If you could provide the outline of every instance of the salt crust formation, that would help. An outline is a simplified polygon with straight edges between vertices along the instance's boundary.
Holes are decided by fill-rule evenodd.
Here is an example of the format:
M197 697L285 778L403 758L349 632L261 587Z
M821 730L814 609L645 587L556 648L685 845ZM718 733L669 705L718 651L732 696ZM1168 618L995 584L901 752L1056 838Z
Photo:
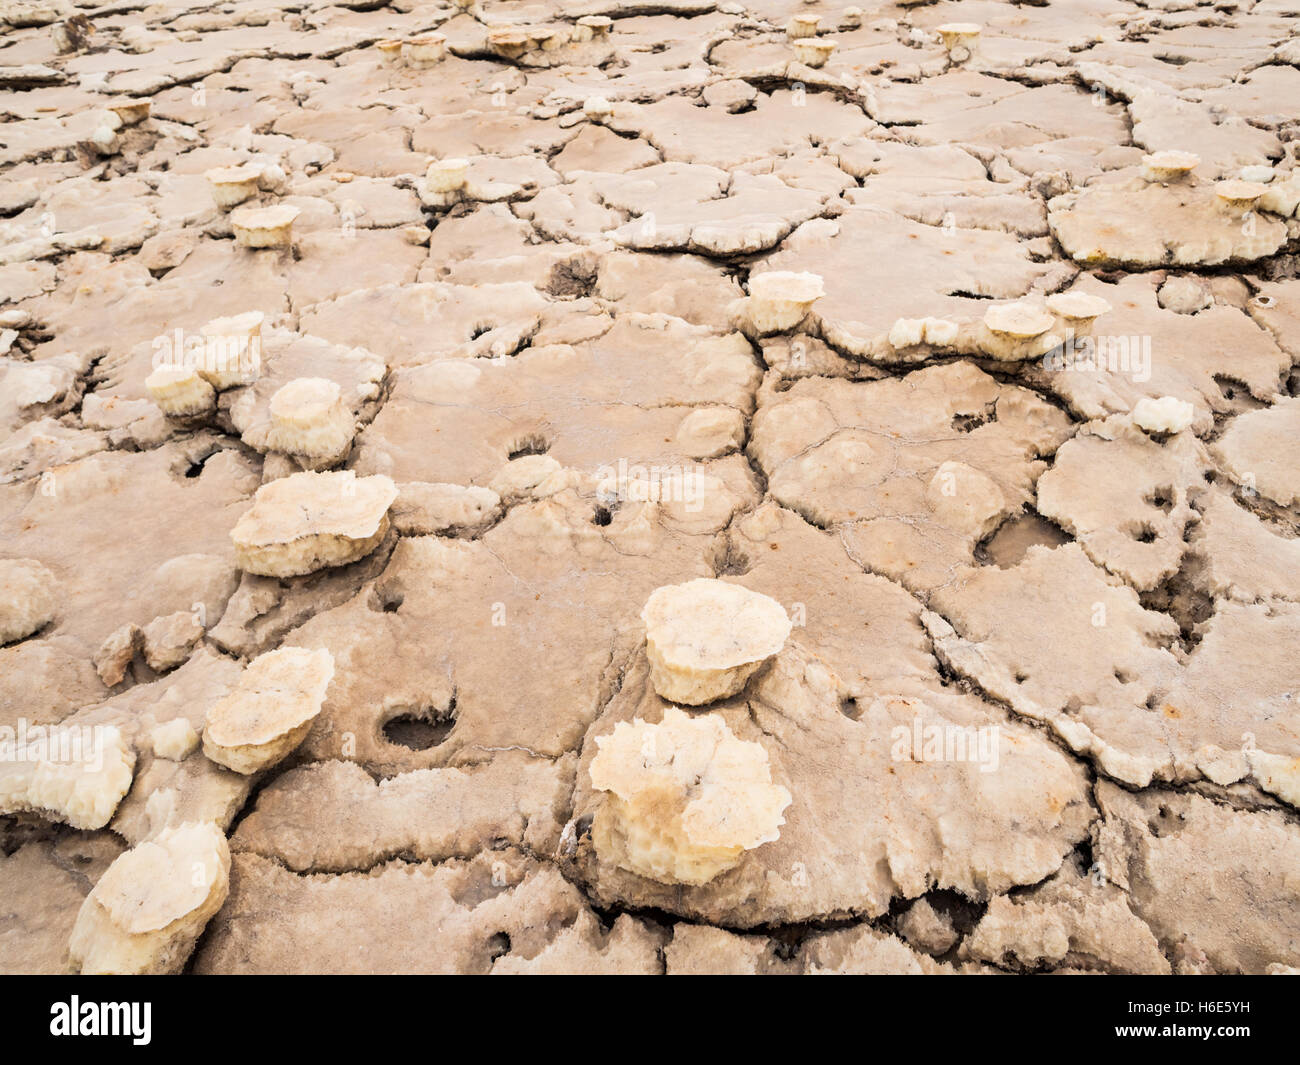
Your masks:
M67 731L55 726L38 726L24 743L17 735L0 741L0 813L31 812L63 822L77 829L101 829L108 823L131 786L136 759L134 750L114 725L90 727L71 726Z
M1194 408L1191 403L1169 396L1155 398L1145 397L1135 405L1132 414L1133 422L1144 430L1153 433L1179 433L1190 427L1194 419Z
M199 735L187 719L179 717L154 727L150 734L150 738L155 756L179 762L199 747Z
M178 2L134 11L3 3L5 123L0 173L0 749L0 939L0 971L630 973L1283 973L1297 968L1300 588L1300 378L1300 164L1294 129L1300 62L1289 4L903 2L867 11L802 3L366 4L297 10ZM707 669L655 657L640 611L658 590L704 581L742 589L773 605L768 657L717 641ZM747 795L736 818L686 818L704 786L653 760L669 724L709 785L705 814ZM618 791L593 786L614 763Z
M53 574L39 561L27 559L0 560L0 645L22 640L37 632L54 618L57 607L57 583Z
M1123 182L1115 181L1070 192L1048 202L1048 218L1053 234L1075 261L1092 266L1121 266L1129 269L1158 268L1164 266L1209 266L1262 259L1280 250L1288 240L1288 228L1282 220L1265 212L1249 220L1255 202L1267 191L1263 185L1243 190L1236 187L1253 183L1234 183L1226 197L1218 186L1193 180L1174 183L1154 182L1142 176Z
M750 295L745 305L745 314L754 329L761 334L784 331L798 326L824 292L822 280L819 276L806 272L775 271L751 276Z

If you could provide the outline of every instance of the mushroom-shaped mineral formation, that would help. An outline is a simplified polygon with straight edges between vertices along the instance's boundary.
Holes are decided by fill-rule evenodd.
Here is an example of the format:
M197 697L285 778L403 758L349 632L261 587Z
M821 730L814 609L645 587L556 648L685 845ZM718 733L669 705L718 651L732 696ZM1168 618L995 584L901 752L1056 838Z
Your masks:
M1046 346L1050 347L1044 338L1056 323L1056 318L1041 307L1027 301L994 305L984 314L980 346L985 353L996 359L1010 361L1030 359L1043 354Z
M199 331L204 341L202 361L196 368L201 377L219 391L251 384L256 379L260 368L261 330L266 316L258 310L210 320Z
M337 382L321 378L298 378L282 386L271 398L269 405L271 424L267 437L267 444L270 449L298 458L306 467L332 466L345 456L350 448L355 431L354 418L342 400L341 388Z
M613 25L613 19L607 16L593 15L588 15L577 18L576 25L581 31L578 40L587 40L607 38Z
M83 974L164 975L180 971L210 918L221 908L229 892L230 853L224 833L212 822L190 822L165 830L116 858L83 901L69 943L70 958Z
M982 27L975 23L947 23L937 27L937 32L952 61L959 63L969 60L974 54L977 47Z
M54 575L41 562L31 559L0 560L0 645L24 639L41 629L54 617L56 605L56 581Z
M787 37L790 41L814 37L818 34L818 28L821 17L814 15L794 15L787 24Z
M1142 177L1149 182L1171 182L1186 179L1200 162L1200 158L1193 153L1175 150L1164 150L1142 157Z
M1082 336L1090 333L1095 319L1108 312L1112 307L1104 298L1081 291L1073 291L1049 295L1045 302L1048 311L1057 317L1063 324L1077 335Z
M801 38L793 41L792 45L797 61L808 67L819 68L825 65L836 48L836 42L814 38Z
M487 41L490 48L495 54L508 59L517 59L527 51L531 42L528 34L509 28L498 28L488 30Z
M444 59L446 52L446 37L435 33L412 38L405 42L404 56L408 65L416 69L426 69L435 66Z
M209 182L215 203L221 210L228 211L259 193L262 167L249 164L235 166L219 167L206 171L204 176Z
M385 66L401 66L404 41L397 39L387 39L377 42L375 46L380 56L381 64Z
M660 724L620 722L610 734L596 739L598 751L589 768L593 788L610 793L593 820L592 837L599 859L660 883L702 885L739 863L745 852L777 839L792 797L786 788L772 783L767 751L759 744L738 739L717 714L693 716L669 705Z
M1252 209L1263 195L1269 191L1266 185L1249 181L1232 179L1217 182L1214 187L1216 196L1230 209L1248 211Z
M164 365L153 371L145 380L145 388L150 398L167 417L183 419L197 417L208 413L215 408L216 396L212 385L201 376L195 367Z
M299 209L287 204L277 204L269 207L243 207L231 213L230 218L237 244L248 248L257 249L290 246L292 239L292 223L300 213Z
M240 677L234 689L209 709L203 736L203 750L207 759L248 776L276 763L296 749L306 737L320 711L334 671L333 657L328 650L288 647L266 653L253 660Z
M465 188L469 163L464 158L449 158L434 161L429 164L426 174L426 185L430 192L441 193L449 193L458 191Z
M697 706L737 694L757 668L781 650L791 630L791 622L782 605L768 596L725 581L704 578L657 589L648 599L641 614L647 630L647 653L651 667L651 679L656 692L667 701Z
M815 301L824 295L823 279L817 274L805 272L775 271L750 276L746 311L747 317L755 330L763 334L781 332L796 327L811 310Z
M351 471L319 473L303 471L259 487L252 507L239 519L231 533L238 565L248 573L282 578L304 575L326 567L345 565L366 556L377 547L389 529L388 510L398 493L392 480L382 475L359 478Z

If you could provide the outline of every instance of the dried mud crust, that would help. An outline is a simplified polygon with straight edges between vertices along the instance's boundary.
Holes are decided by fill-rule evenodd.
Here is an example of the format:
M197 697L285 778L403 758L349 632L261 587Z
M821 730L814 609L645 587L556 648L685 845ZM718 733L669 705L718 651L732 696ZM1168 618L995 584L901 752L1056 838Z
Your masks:
M1297 0L888 4L865 11L803 0L624 0L320 5L301 10L184 1L136 11L0 0L0 972L1269 973L1300 966L1300 128Z

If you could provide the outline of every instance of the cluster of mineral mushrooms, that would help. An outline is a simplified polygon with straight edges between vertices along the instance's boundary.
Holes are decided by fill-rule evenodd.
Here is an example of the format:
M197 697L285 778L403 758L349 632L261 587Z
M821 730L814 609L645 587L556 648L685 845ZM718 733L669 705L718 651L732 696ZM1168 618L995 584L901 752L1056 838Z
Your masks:
M824 67L833 55L836 47L835 42L820 38L821 15L800 14L792 17L786 25L786 34L791 46L796 64L815 69ZM968 63L976 53L981 26L971 23L950 23L939 26L936 31L948 54L950 62L957 65ZM857 7L846 7L840 15L839 28L852 29L862 26L864 15L862 9Z
M230 854L224 831L211 821L176 823L173 790L156 791L148 805L151 835L115 860L88 895L79 913L69 943L70 960L85 974L165 974L179 971L210 918L220 909L229 891ZM204 755L213 762L244 776L259 774L284 759L302 743L321 709L335 667L329 651L284 646L253 659L230 692L208 710L201 741ZM74 750L73 758L16 758L0 765L0 812L34 811L63 820L74 828L91 830L105 827L132 786L136 759L134 748L116 725L97 726L94 741ZM146 736L156 757L180 761L201 744L197 731L183 715L154 726Z
M699 579L654 590L642 610L650 682L664 704L661 720L621 722L597 740L589 780L604 797L590 834L600 861L664 884L701 886L740 864L745 853L777 839L793 795L774 780L764 746L738 738L716 710L782 650L791 632L791 619L778 601L727 580ZM281 462L231 532L238 564L245 572L284 580L355 562L375 550L386 535L398 488L386 475L359 477L344 468L357 428L353 409L336 380L300 376L271 393L265 415L245 432L245 442ZM84 973L162 973L178 971L229 891L230 854L223 831L211 822L177 824L165 801L149 803L156 831L113 863L84 901L70 941L71 957ZM250 661L232 690L210 708L201 734L183 717L154 726L147 738L158 757L181 759L200 747L208 759L238 774L257 775L290 755L304 741L325 700L335 667L330 652L289 645ZM1300 204L1300 186L1259 173L1206 185L1195 180L1196 155L1163 151L1147 156L1134 183L1090 188L1063 198L1053 222L1065 249L1081 262L1103 261L1106 252L1080 245L1070 219L1103 212L1121 220L1178 190L1179 206L1234 225L1243 211L1261 210L1289 218ZM991 305L980 320L897 319L882 342L895 353L916 349L1016 363L1042 358L1067 336L1084 337L1110 308L1101 297L1074 292ZM83 830L106 826L132 785L136 751L119 727L98 729L94 766L50 759L13 759L0 766L0 813L37 810ZM286 176L278 166L252 163L209 170L205 177L237 243L251 252L291 250L297 208L276 201ZM216 414L222 393L248 391L260 377L256 359L200 360L159 365L144 383L161 414L186 426L202 425ZM752 338L821 328L814 306L824 294L823 278L811 273L772 271L751 275L747 294L730 308L736 326ZM53 618L58 594L51 572L32 560L0 561L0 644L26 638ZM511 60L566 49L607 47L611 19L588 15L569 27L493 27L486 38L491 52ZM154 633L129 626L109 639L95 664L107 682L115 682L136 651L166 669L199 638L179 616ZM433 159L417 192L427 207L448 208L463 201L507 201L520 192L515 186L473 180L466 159ZM1137 401L1127 417L1158 441L1190 428L1193 405L1166 395ZM444 61L446 38L429 34L376 44L384 65L424 69ZM238 352L259 351L265 318L254 312L208 321L199 332ZM800 14L785 27L796 64L819 69L829 61L836 45L819 37L819 16ZM124 100L109 108L93 139L101 154L113 154L121 129L148 118L149 101ZM937 27L952 64L968 64L978 53L980 26L956 22ZM615 109L604 97L590 97L582 109L589 122L607 123ZM840 25L861 25L861 9L846 8Z
M767 752L760 744L739 740L719 716L707 713L689 714L679 706L704 707L738 694L753 674L781 650L793 627L783 606L770 597L719 579L699 579L655 590L642 609L651 682L657 694L668 703L661 722L618 723L610 734L596 739L598 751L589 768L593 788L610 794L592 822L592 838L600 859L645 877L668 884L702 885L738 864L746 851L777 839L792 797L788 789L772 782Z

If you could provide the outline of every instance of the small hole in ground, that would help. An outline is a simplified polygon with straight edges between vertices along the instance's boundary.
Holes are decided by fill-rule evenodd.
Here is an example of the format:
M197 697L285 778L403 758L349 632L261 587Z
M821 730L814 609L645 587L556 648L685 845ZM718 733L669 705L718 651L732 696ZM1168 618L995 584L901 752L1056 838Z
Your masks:
M577 261L558 262L553 266L546 285L546 291L551 295L558 298L580 298L590 296L594 290L597 277L594 269L588 269L584 263Z
M742 576L752 568L752 562L749 556L728 539L716 547L711 561L715 577L734 576Z
M1043 518L1035 512L1029 511L1010 518L999 527L991 537L977 546L976 557L982 565L995 565L1004 569L1017 565L1034 545L1054 548L1070 542L1070 536L1057 526Z
M1168 514L1172 510L1174 493L1172 486L1161 486L1154 489L1143 498L1145 503Z
M439 745L445 741L455 725L455 698L446 710L429 707L398 713L383 725L383 735L388 742L417 751L423 751Z
M524 456L546 454L549 449L549 442L539 435L531 435L516 442L508 454L508 460L512 461Z
M185 469L184 476L188 479L198 478L202 473L208 461L219 452L215 449L192 460Z
M977 412L954 414L951 425L954 432L969 433L986 424L997 422L997 414L995 406L990 404L984 410Z
M495 933L489 940L488 947L490 962L494 962L499 958L510 953L512 946L511 940L508 934L504 932Z
M376 612L397 613L404 602L404 589L399 581L390 581L385 583L377 584L372 590L367 600L368 608Z

